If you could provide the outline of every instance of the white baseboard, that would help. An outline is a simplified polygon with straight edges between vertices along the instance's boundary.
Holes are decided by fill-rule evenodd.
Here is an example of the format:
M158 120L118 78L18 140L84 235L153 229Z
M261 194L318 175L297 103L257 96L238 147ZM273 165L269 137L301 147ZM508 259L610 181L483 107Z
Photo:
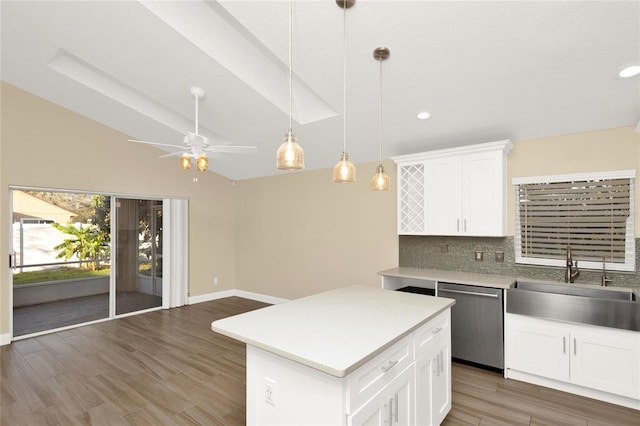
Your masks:
M288 301L288 299L280 298L263 294L234 289L232 290L227 290L196 296L190 296L188 299L188 304L193 304L205 302L233 296L245 298L271 304L277 304Z
M564 382L542 377L512 369L505 368L505 378L517 380L562 391L579 395L594 399L603 401L619 405L638 410L640 410L640 400L628 397L617 395Z
M0 346L2 346L7 345L11 343L11 337L9 333L5 333L7 334L0 334Z

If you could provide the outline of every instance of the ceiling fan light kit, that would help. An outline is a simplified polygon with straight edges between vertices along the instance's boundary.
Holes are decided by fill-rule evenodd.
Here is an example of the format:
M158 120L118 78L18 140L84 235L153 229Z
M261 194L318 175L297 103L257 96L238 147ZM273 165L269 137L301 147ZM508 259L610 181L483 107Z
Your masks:
M290 0L289 7L289 34L288 40L289 76L288 74L289 88L289 128L282 143L277 151L276 160L276 168L280 170L299 170L304 168L304 153L301 147L297 142L297 139L292 130L292 8L293 0Z
M180 167L184 170L189 170L191 167L191 159L195 160L197 170L203 172L207 170L209 162L207 152L211 152L217 155L223 155L220 153L251 153L256 151L256 147L252 146L222 145L211 145L207 137L199 134L199 100L205 96L205 91L198 87L190 87L190 93L194 97L195 105L195 127L194 132L187 132L183 139L183 145L170 144L140 140L128 139L131 142L174 148L179 148L180 151L170 153L161 157L166 157L180 155Z
M382 82L382 62L389 58L390 54L390 50L385 47L378 47L373 51L373 56L379 63L379 72L380 76L379 80L380 88L380 98L379 135L379 163L376 169L376 171L371 180L371 189L375 191L388 191L390 188L390 179L388 175L385 171L382 162Z
M208 166L208 158L204 155L199 157L198 157L196 162L197 168L197 170L202 172L207 170Z
M346 149L346 10L355 4L355 0L336 0L337 5L343 9L343 149L341 158L334 168L333 173L333 181L336 183L351 183L356 181L356 171L355 166L351 161Z
M186 153L181 156L180 161L181 167L183 170L187 170L191 168L191 159Z

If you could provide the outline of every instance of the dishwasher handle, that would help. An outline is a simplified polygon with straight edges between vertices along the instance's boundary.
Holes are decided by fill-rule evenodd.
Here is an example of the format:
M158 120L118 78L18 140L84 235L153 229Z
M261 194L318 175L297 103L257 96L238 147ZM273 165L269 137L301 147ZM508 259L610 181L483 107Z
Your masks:
M444 292L447 293L463 294L468 295L485 297L494 298L499 298L499 294L493 293L484 293L468 291L455 290L451 289L438 289L438 293Z

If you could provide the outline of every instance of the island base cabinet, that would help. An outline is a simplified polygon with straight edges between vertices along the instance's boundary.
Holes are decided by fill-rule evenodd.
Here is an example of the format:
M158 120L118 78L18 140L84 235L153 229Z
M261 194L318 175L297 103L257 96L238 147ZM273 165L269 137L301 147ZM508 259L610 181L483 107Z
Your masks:
M506 364L505 372L507 377L526 381L638 409L640 405L640 332L561 322L511 314L507 314L505 322Z
M423 356L416 361L416 424L421 425L439 425L447 415L451 408L451 367L450 346L447 344Z
M439 425L451 408L451 360L450 309L446 309L410 333L383 350L343 377L326 372L247 344L246 357L247 380L246 397L246 417L248 425L341 425L348 426L369 425L390 426L413 425Z
M350 426L378 426L411 425L416 424L413 417L413 401L415 389L414 369L413 365L406 369L389 384L355 413L347 418L347 424Z
M330 425L340 425L345 423L342 380L338 378L252 346L247 345L246 363L247 371L246 420L248 425ZM268 385L270 389L270 398L267 394Z

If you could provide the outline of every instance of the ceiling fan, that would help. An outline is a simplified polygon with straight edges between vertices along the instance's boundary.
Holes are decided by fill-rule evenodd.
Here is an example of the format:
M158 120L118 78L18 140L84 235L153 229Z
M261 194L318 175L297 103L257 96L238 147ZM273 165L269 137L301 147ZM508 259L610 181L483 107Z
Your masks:
M164 143L129 139L132 142L181 149L175 152L160 156L160 158L180 155L181 159L181 167L186 170L191 168L191 161L194 160L198 171L206 171L208 167L208 153L216 155L224 158L228 158L224 153L253 153L257 152L257 148L253 146L223 145L214 145L210 144L208 138L198 133L198 113L199 100L204 97L205 93L203 89L196 87L191 87L190 92L193 96L195 101L195 131L187 133L184 137L182 145Z

